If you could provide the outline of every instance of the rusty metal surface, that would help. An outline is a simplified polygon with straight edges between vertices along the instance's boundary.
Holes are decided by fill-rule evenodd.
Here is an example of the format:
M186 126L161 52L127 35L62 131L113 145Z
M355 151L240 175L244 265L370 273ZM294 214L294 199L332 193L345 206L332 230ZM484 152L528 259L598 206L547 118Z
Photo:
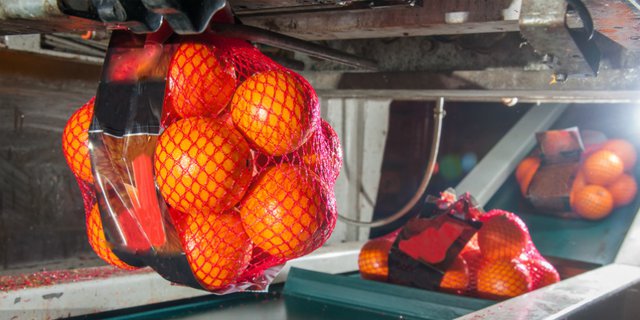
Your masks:
M593 18L596 29L600 33L630 50L640 50L640 6L636 0L610 0L606 1L600 0L583 0L585 4L589 9Z
M395 7L376 10L372 9L368 10L351 11L347 14L343 12L335 11L277 15L240 17L243 23L308 40L375 38L431 35L444 34L458 34L517 31L518 27L519 0L499 0L489 1L475 0L459 1L437 0L423 1L423 6L407 7Z
M597 75L600 61L600 52L592 39L593 31L590 17L579 0L571 2L575 12L579 13L585 27L578 30L570 29L566 24L566 16L568 11L567 2L554 0L523 0L521 9L520 22L521 33L540 54L546 55L545 62L556 71L559 81L563 81L570 77L592 77Z

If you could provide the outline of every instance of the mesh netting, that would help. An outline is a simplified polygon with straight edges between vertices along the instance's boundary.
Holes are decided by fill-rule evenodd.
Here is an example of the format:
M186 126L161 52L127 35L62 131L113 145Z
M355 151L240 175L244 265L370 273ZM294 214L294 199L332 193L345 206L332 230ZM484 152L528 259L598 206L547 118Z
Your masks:
M189 277L183 277L179 260L169 271L165 265L155 266L159 258L182 253L198 286L217 293L264 289L284 262L312 252L327 240L336 223L337 212L333 187L342 165L342 154L339 140L330 125L320 119L318 97L305 79L274 62L244 41L200 35L182 42L165 44L163 51L154 50L155 54L169 54L153 60L166 64L166 84L160 121L161 135L134 132L149 125L130 115L123 137L102 134L101 121L94 122L91 132L97 136L86 169L81 169L82 160L89 159L86 132L93 117L86 106L73 116L65 130L64 149L71 168L76 174L84 196L87 215L92 217L88 230L92 246L103 260L123 268L133 268L129 262L145 256L155 256L144 261L171 281L195 286ZM129 81L128 71L133 69L138 80L143 68L126 59L135 55L120 47L124 52L120 58L112 58L109 63L128 63L125 68L111 67L107 70L121 70ZM91 164L99 178L95 187L91 176ZM135 106L134 114L148 106ZM161 201L156 201L156 187ZM111 77L115 84L121 79ZM98 226L104 220L105 227Z
M93 182L88 144L89 137L88 132L93 116L95 98L93 98L76 111L70 118L63 131L62 142L63 153L69 166L76 177L84 181L91 183Z
M493 210L479 216L482 225L477 231L452 258L449 262L430 264L424 261L403 262L400 268L390 270L388 266L389 254L398 255L400 261L413 258L398 251L390 250L397 236L397 232L383 237L370 240L362 249L359 258L360 273L363 278L381 281L387 281L390 272L395 273L395 279L411 279L401 282L426 288L438 288L446 292L498 300L513 297L559 281L559 275L553 266L540 255L530 238L527 227L515 214L500 210ZM404 229L406 234L412 230L429 230L429 224L442 231L447 227L436 219L428 220L419 219L408 222ZM421 244L424 251L433 250L439 243L437 239L426 238ZM455 244L441 250L447 251L454 250ZM407 239L405 235L400 239Z

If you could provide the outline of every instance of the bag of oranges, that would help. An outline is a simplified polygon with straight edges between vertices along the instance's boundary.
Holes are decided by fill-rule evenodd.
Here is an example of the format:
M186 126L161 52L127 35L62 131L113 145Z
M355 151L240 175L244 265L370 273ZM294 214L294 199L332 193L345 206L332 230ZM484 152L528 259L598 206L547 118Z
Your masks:
M614 209L628 205L634 200L637 192L637 184L634 174L637 157L635 146L628 141L621 139L607 139L605 135L599 132L586 130L581 131L576 127L559 130L553 130L537 133L538 146L533 153L521 161L515 171L515 176L523 194L540 212L568 218L580 218L595 220L603 219L610 215Z
M330 125L319 118L319 101L313 89L302 77L272 61L247 42L208 34L186 37L149 35L145 36L117 31L113 33L97 96L77 111L68 122L63 135L63 149L68 162L77 179L84 197L90 244L99 256L110 264L126 269L148 266L170 281L223 294L246 290L265 290L285 262L312 252L326 241L335 225L337 214L333 188L342 163L340 142Z
M383 237L371 240L364 245L359 256L359 266L362 277L366 279L391 282L397 284L489 299L504 299L516 296L559 281L559 275L553 266L540 255L532 241L527 228L523 221L512 213L500 210L492 210L486 213L476 205L474 199L467 193L457 199L448 190L421 215L408 221L402 229Z

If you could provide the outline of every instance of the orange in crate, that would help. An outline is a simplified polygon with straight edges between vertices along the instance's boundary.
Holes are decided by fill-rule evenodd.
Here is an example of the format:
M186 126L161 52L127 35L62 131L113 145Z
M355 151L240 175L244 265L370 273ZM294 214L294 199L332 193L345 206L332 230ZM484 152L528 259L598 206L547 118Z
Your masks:
M540 166L541 160L537 157L532 157L528 157L521 161L517 168L515 173L516 179L520 186L521 194L524 196L526 196L529 186L532 180Z
M181 236L186 256L193 273L203 287L209 290L219 289L235 282L248 266L252 256L252 244L244 230L239 215L232 210L221 214L188 214L186 218L186 227Z
M627 205L633 201L636 195L637 191L637 184L633 176L627 174L623 174L616 180L606 187L608 191L609 191L613 198L614 207L619 207Z
M529 272L525 265L515 260L508 260L504 259L498 260L492 260L486 259L481 263L477 273L477 290L481 296L493 298L507 298L514 297L532 290L532 280Z
M62 142L63 153L69 166L74 174L85 182L93 183L92 170L88 145L89 145L89 136L88 131L93 117L95 96L74 113L68 121L63 131Z
M624 170L628 172L635 166L637 159L637 153L635 148L632 144L627 141L620 139L613 139L609 140L602 145L601 150L607 150L612 152L616 154L620 158L624 165Z
M86 217L86 225L89 244L97 255L106 262L121 269L132 270L137 268L129 265L118 258L113 252L110 245L106 240L102 222L98 206L96 203Z
M469 270L466 261L462 257L458 256L449 268L444 274L441 280L440 285L441 288L446 289L458 291L467 290L470 280Z
M526 225L516 216L507 212L501 212L501 213L491 216L487 220L483 220L483 224L478 233L478 243L483 256L489 259L512 259L518 257L523 251L528 244L529 238Z
M600 150L587 157L583 165L582 170L588 183L605 186L615 180L624 172L624 165L621 159L613 152L605 150Z
M286 164L280 164L268 168L260 175L247 193L240 210L242 221L247 233L255 245L275 257L280 258L292 259L303 255L314 249L314 236L319 228L321 220L327 208L322 196L324 191L315 174L301 166Z
M231 126L219 120L208 118L187 118L178 121L167 127L159 138L155 153L155 171L158 187L163 197L171 207L186 213L222 213L234 206L240 201L248 188L252 177L253 165L252 155L249 146L240 133Z
M596 220L601 219L609 215L613 209L614 204L612 194L605 188L598 185L587 185L575 193L574 208L573 208L575 212L584 218L592 220Z
M237 89L232 99L231 106L231 115L235 125L251 143L263 152L270 155L279 156L292 152L303 145L314 129L318 116L317 106L310 105L308 96L300 82L291 74L285 71L273 70L256 74L244 81Z
M226 61L219 56L217 50L214 46L196 43L183 43L178 47L171 60L168 75L168 97L173 108L180 117L205 116L214 116L220 113L229 103L236 87L236 76L235 69L232 63Z
M388 260L389 252L394 242L387 239L381 238L379 239L374 239L367 242L361 249L358 259L359 270L362 278L365 279L380 281L386 281L388 278L389 267L388 269Z

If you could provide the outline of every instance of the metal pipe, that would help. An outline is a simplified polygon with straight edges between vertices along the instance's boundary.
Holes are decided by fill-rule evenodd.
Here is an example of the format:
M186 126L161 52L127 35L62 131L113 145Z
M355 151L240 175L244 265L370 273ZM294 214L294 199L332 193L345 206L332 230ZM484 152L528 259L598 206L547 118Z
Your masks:
M232 24L212 24L211 29L220 35L225 36L238 38L268 45L279 48L300 52L316 57L367 70L377 70L377 62L359 57L337 50L306 41L251 26Z
M444 98L440 97L437 101L436 106L434 109L434 125L432 137L432 143L427 167L425 173L416 193L413 196L403 207L391 216L375 221L365 222L348 218L338 214L338 219L348 224L363 227L380 227L391 223L407 215L422 197L432 177L435 167L436 160L438 155L443 119L445 115L444 106Z

